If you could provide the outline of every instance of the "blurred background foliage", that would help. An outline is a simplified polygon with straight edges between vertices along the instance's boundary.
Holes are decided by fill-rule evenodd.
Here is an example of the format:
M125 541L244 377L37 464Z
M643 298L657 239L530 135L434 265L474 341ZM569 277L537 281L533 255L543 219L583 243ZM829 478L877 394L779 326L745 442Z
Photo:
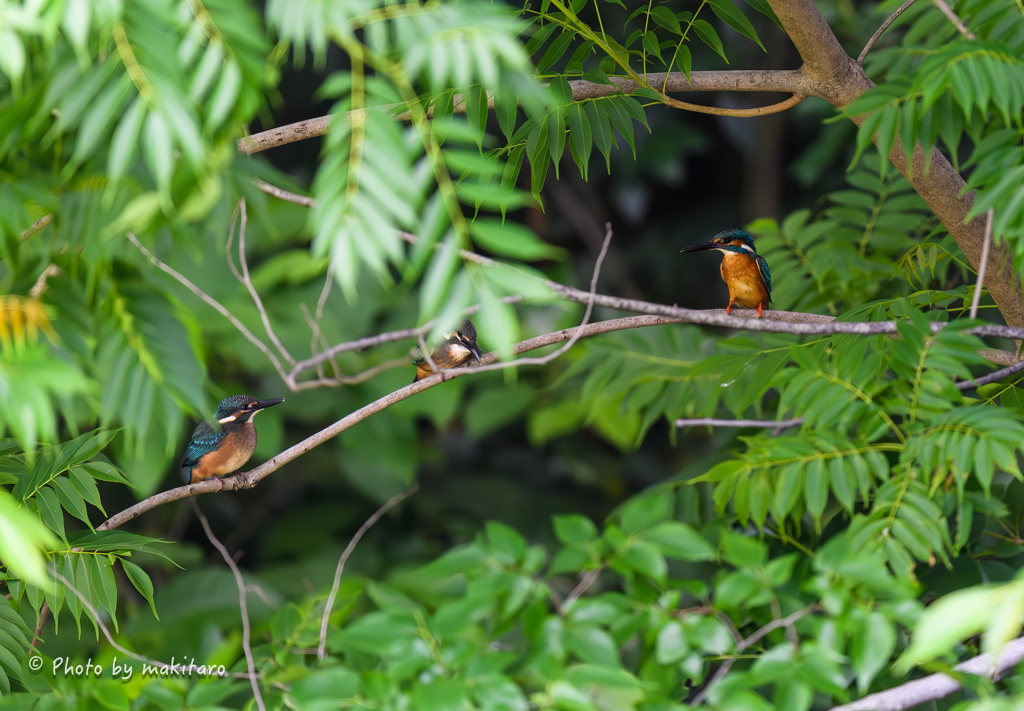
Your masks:
M388 408L245 490L200 500L215 530L243 570L262 697L268 708L657 710L698 702L720 709L822 709L999 646L1020 631L1023 491L1017 460L1024 433L1020 377L962 393L953 382L987 370L980 339L963 332L976 278L959 248L907 182L869 144L939 145L979 193L974 213L996 207L996 235L1023 250L1024 7L995 0L954 2L973 37L963 36L931 2L913 4L868 56L864 69L877 85L848 110L871 114L859 129L818 98L755 120L671 110L646 72L798 67L800 59L763 0L628 4L614 0L546 1L514 8L477 0L438 3L53 0L0 3L0 434L0 703L14 707L144 709L256 707L248 680L144 677L110 678L113 662L128 663L95 623L103 619L118 643L148 657L246 669L236 582L184 501L156 508L116 532L94 529L102 518L179 481L176 466L191 427L231 393L288 399L259 418L258 462L410 381L409 338L297 366L330 345L430 322L436 337L470 304L485 351L579 323L583 308L556 300L534 277L586 287L609 220L615 231L599 291L702 309L726 304L716 257L677 255L678 248L745 225L773 269L774 307L861 320L901 319L900 339L735 333L678 324L586 338L550 366L461 377ZM378 524L351 557L329 622L326 659L316 658L321 616L341 549L378 505L416 481L421 490ZM897 5L824 0L817 5L851 57ZM241 134L334 113L330 134L249 157L236 150ZM677 417L804 418L788 431L676 428ZM273 352L276 365L233 325L130 242L125 233L226 308ZM609 74L639 79L641 91L573 103L569 79L607 83ZM1013 707L1018 675L970 688L978 710ZM730 108L768 104L762 96L708 93L691 100ZM53 672L52 659L103 663L98 679ZM313 209L259 191L256 179L314 197ZM46 663L38 674L26 666L34 629ZM498 267L461 261L458 248L497 258ZM272 338L244 278L261 298ZM985 295L981 316L998 318ZM935 337L930 322L952 322Z

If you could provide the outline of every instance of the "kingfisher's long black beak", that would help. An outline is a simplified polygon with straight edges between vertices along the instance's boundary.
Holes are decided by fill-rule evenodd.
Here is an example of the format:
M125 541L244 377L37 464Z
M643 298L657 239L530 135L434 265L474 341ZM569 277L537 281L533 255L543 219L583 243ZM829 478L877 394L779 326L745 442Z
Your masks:
M459 341L471 352L478 364L482 365L481 358L482 358L482 354L475 341L464 337L460 336Z
M713 240L699 243L692 245L680 250L681 253L686 252L693 252L714 249L720 247L721 245Z
M271 398L273 399L262 400L257 402L254 411L259 411L275 405L277 405L285 401L285 398Z

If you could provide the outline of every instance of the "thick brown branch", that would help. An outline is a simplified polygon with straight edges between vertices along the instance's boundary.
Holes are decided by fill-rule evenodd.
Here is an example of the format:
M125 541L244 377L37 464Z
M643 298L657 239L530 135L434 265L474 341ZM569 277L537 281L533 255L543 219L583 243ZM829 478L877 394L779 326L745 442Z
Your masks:
M689 82L683 72L663 73L649 73L647 77L650 85L668 93L691 92L730 91L790 93L802 96L820 96L814 82L800 70L734 70L730 71L693 71ZM238 151L251 154L301 140L325 135L329 129L331 116L323 116L268 130L238 139ZM569 81L575 101L598 98L621 92L630 93L640 87L635 81L622 77L610 77L613 84L607 85L581 80ZM453 113L466 113L467 103L459 94L453 97Z
M812 0L768 0L805 63L802 69L821 92L817 94L839 108L844 106L875 85L865 75L861 66L847 55ZM898 137L888 159L908 180L953 237L974 268L979 268L984 235L984 220L977 216L965 225L964 221L974 202L974 192L966 191L964 180L937 148L933 148L929 171L925 171L925 155L916 145L909 161ZM1012 251L1005 242L996 249L987 279L989 291L1007 323L1014 326L1024 326L1024 303L1019 279L1013 267ZM866 116L853 116L854 122L860 125Z
M272 129L238 139L238 150L245 154L251 154L290 143L326 134L332 116L323 116Z
M854 702L835 707L829 711L899 711L948 696L961 688L961 684L945 674L937 673L882 692L871 694ZM1015 666L1024 659L1024 638L1018 638L1004 645L995 656L989 652L972 658L954 667L955 671L992 678L998 678L1002 672Z

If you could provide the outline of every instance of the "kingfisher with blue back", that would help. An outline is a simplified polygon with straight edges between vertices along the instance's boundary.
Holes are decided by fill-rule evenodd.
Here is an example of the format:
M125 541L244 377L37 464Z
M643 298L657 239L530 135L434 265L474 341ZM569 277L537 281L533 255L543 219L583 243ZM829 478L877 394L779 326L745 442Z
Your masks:
M249 460L257 444L257 434L253 421L255 415L264 409L282 403L284 398L259 400L240 393L227 398L220 402L212 420L203 422L196 428L188 445L181 466L183 476L187 484L193 484L211 477L217 478L236 471Z
M476 343L476 330L471 320L467 318L462 321L453 332L442 334L446 340L431 352L431 359L438 368L445 369L457 367L466 361L471 355L476 359L477 363L481 363L482 354ZM413 356L413 362L416 367L414 383L435 372L427 359L417 348Z
M740 229L731 229L719 233L711 240L689 246L680 252L691 252L709 250L717 250L722 252L721 275L729 290L729 304L726 312L731 315L731 308L735 302L747 309L757 309L758 318L762 317L762 308L767 308L771 300L771 276L766 260L756 252L753 236Z

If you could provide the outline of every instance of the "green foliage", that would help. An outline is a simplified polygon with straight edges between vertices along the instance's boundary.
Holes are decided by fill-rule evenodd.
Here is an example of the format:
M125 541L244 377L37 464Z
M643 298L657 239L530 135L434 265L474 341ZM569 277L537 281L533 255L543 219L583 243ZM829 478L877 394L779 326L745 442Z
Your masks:
M1024 255L1022 15L1014 4L967 0L953 6L976 39L963 38L935 6L915 3L868 58L867 72L879 84L845 109L863 117L845 187L830 175L789 216L748 225L773 270L775 308L819 312L854 321L899 320L896 338L720 334L672 324L587 339L547 370L459 379L373 416L264 486L265 498L217 497L215 523L242 561L259 689L268 707L654 711L692 706L698 694L714 709L810 709L900 684L915 666L969 656L973 634L990 651L1020 632L1024 488L1018 462L1024 430L1020 377L967 392L957 386L989 368L963 314L976 282L963 255L907 181L866 148L875 139L884 157L895 142L948 152L978 195L971 215L995 208L994 232ZM476 304L481 345L507 351L514 340L578 323L580 308L558 311L538 276L572 282L579 266L545 210L567 149L583 180L603 157L616 210L640 202L627 161L656 152L663 168L683 141L657 142L670 100L652 73L703 70L759 58L778 20L764 0L705 0L685 6L554 0L513 8L480 0L432 3L271 1L263 14L240 0L16 4L0 1L0 288L0 444L0 694L24 705L147 709L251 707L249 680L152 677L82 679L54 674L51 661L68 654L93 655L110 668L116 655L99 633L101 621L128 647L165 660L185 653L246 672L235 578L190 540L185 518L164 507L138 525L149 534L95 530L95 516L157 490L194 420L223 395L244 391L272 397L288 369L309 350L435 319L434 338ZM236 139L279 104L279 66L289 53L300 67L308 53L334 118L309 181L314 209L273 200L253 187L255 177L298 190L263 161L237 159ZM343 352L318 368L325 378L372 370L373 379L328 391L301 380L286 431L276 410L261 417L258 459L408 383L412 368L384 372L408 354L406 342ZM323 611L341 546L360 522L349 485L378 500L422 476L434 491L406 514L416 535L365 540L347 568L327 626L327 658L317 659ZM229 275L221 247L240 197L247 201L245 248L261 307ZM631 270L647 285L658 278L638 210L608 290ZM677 418L803 419L798 429L676 429ZM126 231L209 295L198 302L126 241ZM574 102L572 80L608 85L626 77L640 89ZM256 337L270 336L280 371L231 324L208 310L214 299ZM47 659L40 675L25 673L27 652L46 605L54 620L39 645ZM572 493L551 503L539 481L560 478L601 494L599 504ZM702 224L686 186L673 185L673 224ZM844 33L865 23L861 9L832 8ZM490 267L460 251L476 248L502 261ZM46 214L52 222L25 238L22 232ZM676 291L689 300L707 281ZM81 636L83 612L96 636Z

